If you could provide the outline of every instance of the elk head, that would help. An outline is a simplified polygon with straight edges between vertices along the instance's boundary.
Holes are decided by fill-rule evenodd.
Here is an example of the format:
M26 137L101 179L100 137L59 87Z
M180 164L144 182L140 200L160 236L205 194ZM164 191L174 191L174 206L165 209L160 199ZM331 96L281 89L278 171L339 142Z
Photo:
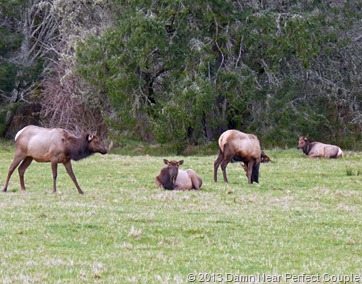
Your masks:
M178 161L169 161L166 159L164 159L164 163L167 165L167 169L172 183L175 184L176 180L178 174L179 166L183 164L183 163L185 161L181 160L177 162Z
M298 145L297 148L302 150L304 153L308 154L310 145L309 145L310 143L307 136L301 136L298 141Z
M90 133L87 135L88 145L88 150L89 148L90 152L95 153L97 152L103 154L103 155L107 153L107 148L103 145L98 136L94 133Z

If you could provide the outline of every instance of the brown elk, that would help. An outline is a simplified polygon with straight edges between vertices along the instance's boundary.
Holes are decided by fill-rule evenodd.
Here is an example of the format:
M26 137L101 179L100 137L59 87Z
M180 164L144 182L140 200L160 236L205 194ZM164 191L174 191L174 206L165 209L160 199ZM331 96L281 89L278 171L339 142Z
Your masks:
M218 157L214 163L214 181L217 182L217 172L220 165L223 173L224 182L228 182L226 172L226 168L229 162L233 161L244 162L244 168L247 174L248 179L248 183L251 184L254 182L259 182L259 169L262 159L260 143L258 139L255 135L251 134L247 134L236 130L226 130L220 137L218 141L219 153Z
M269 156L266 155L264 151L261 151L261 163L267 163L272 162L272 161Z
M177 189L184 189L188 190L195 189L200 189L202 185L202 179L197 175L195 171L191 169L183 170L179 170L179 166L183 164L184 160L176 161L169 161L166 159L163 160L167 166L161 169L160 174L156 178L156 183L159 187L170 190Z
M266 155L264 151L261 151L261 163L267 163L272 162L272 161L269 156ZM233 157L231 161L231 163L242 162L242 160L238 157ZM247 178L248 176L248 166L245 164L241 164L246 173Z
M302 150L307 156L307 157L314 158L339 158L343 157L343 153L339 146L332 145L326 144L319 142L310 142L307 136L301 136L298 141L298 145L297 148Z
M77 161L96 153L106 154L107 150L96 135L91 133L84 133L77 137L65 129L57 128L50 129L29 125L20 130L15 137L15 153L13 161L10 166L7 178L2 192L7 192L9 181L14 170L20 165L18 169L20 180L21 190L25 192L24 174L26 170L30 165L33 160L40 162L50 162L53 176L53 192L56 192L56 187L57 169L58 163L62 163L65 167L67 172L71 178L80 194L83 194L74 174L72 169L71 160Z

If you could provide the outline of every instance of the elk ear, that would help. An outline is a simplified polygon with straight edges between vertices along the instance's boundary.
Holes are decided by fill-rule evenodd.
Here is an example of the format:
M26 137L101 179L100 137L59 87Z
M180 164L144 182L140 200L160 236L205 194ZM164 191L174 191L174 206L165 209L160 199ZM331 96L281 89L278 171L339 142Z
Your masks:
M308 136L305 136L304 139L306 142L308 140Z
M181 165L182 165L184 161L185 160L181 160L178 162L180 166Z
M88 141L90 141L94 138L94 134L92 133L90 134L88 134Z
M167 166L169 163L170 162L166 159L163 159L163 161Z

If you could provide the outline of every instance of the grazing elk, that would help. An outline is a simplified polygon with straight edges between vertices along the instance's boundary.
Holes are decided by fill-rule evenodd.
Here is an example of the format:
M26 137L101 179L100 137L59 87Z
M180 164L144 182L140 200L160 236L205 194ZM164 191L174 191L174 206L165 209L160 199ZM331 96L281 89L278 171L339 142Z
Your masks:
M265 151L261 151L261 163L268 163L273 161L263 152Z
M224 182L228 182L226 172L226 168L229 162L233 161L244 162L244 168L247 174L248 179L248 183L251 184L254 182L259 182L259 169L262 158L262 153L259 140L256 136L252 134L248 134L241 132L237 130L226 130L220 137L218 141L219 153L218 157L214 163L214 181L217 182L217 172L220 165L223 173Z
M33 160L40 162L50 162L53 176L53 192L56 192L57 164L62 163L65 167L67 172L81 195L83 192L79 186L72 169L71 160L77 161L96 153L107 154L107 149L102 144L99 139L95 134L88 133L84 133L77 137L65 129L57 128L50 129L29 125L20 130L15 137L15 153L13 161L9 169L8 175L2 192L6 192L13 171L20 165L18 169L20 180L21 190L25 192L24 173Z
M177 189L183 189L187 190L196 189L200 189L202 185L202 181L200 177L196 173L195 171L191 169L183 170L179 170L179 166L183 164L183 160L178 161L169 161L165 159L163 161L167 166L161 169L160 174L156 178L156 183L159 187L170 190Z
M272 161L269 156L266 155L264 151L261 151L261 163L267 163L272 162ZM238 157L236 156L232 158L231 163L242 162L242 160ZM246 168L245 164L244 166L243 165L244 169Z
M261 151L261 163L268 163L273 161L266 155L264 151ZM242 162L242 160L238 157L233 157L231 161L231 163ZM247 178L248 176L248 168L246 164L242 164L242 166L246 173Z
M302 150L307 156L307 157L314 158L339 158L343 157L343 153L342 151L338 146L326 144L319 142L310 142L307 136L301 136L299 139L297 148Z

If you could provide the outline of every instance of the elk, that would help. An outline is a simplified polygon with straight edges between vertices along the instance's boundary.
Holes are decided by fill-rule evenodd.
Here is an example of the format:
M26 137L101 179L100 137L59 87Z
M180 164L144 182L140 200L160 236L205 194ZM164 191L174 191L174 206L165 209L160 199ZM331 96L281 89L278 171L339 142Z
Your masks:
M267 163L272 162L272 161L269 156L266 155L264 151L261 151L261 163Z
M22 192L25 192L24 174L26 170L30 165L33 160L40 162L50 162L53 176L53 192L56 192L57 169L58 163L62 163L78 190L79 194L83 194L72 169L71 160L77 161L87 157L97 152L103 154L107 154L107 149L101 142L98 136L89 132L83 132L80 136L76 136L67 130L59 128L53 128L51 129L30 125L20 130L15 137L15 153L13 161L9 168L7 178L3 189L3 193L7 191L8 186L11 176L16 168L19 166L18 170L20 178L20 184Z
M307 136L301 136L300 138L299 136L298 144L297 148L302 150L309 158L339 158L343 157L343 153L339 146L334 145L326 144L319 142L310 142Z
M195 189L200 189L202 185L202 179L197 175L195 171L191 169L183 170L179 170L179 166L183 164L184 160L176 161L169 161L166 159L163 160L167 167L162 168L158 176L156 176L156 184L160 187L165 189L172 190L176 189L177 190L184 189L188 190Z
M264 151L261 151L261 163L267 163L272 162L272 161L269 156L266 155ZM242 160L238 157L236 156L232 158L231 163L242 162ZM243 166L246 171L246 169L247 168L244 164Z
M259 172L260 164L262 160L262 153L259 140L255 135L251 134L247 134L237 130L228 130L222 133L218 141L219 154L217 158L214 163L214 181L217 182L217 172L220 165L223 173L224 182L228 182L226 171L227 164L233 161L243 162L244 164L243 168L246 172L248 179L248 183L251 184L254 182L259 182Z

